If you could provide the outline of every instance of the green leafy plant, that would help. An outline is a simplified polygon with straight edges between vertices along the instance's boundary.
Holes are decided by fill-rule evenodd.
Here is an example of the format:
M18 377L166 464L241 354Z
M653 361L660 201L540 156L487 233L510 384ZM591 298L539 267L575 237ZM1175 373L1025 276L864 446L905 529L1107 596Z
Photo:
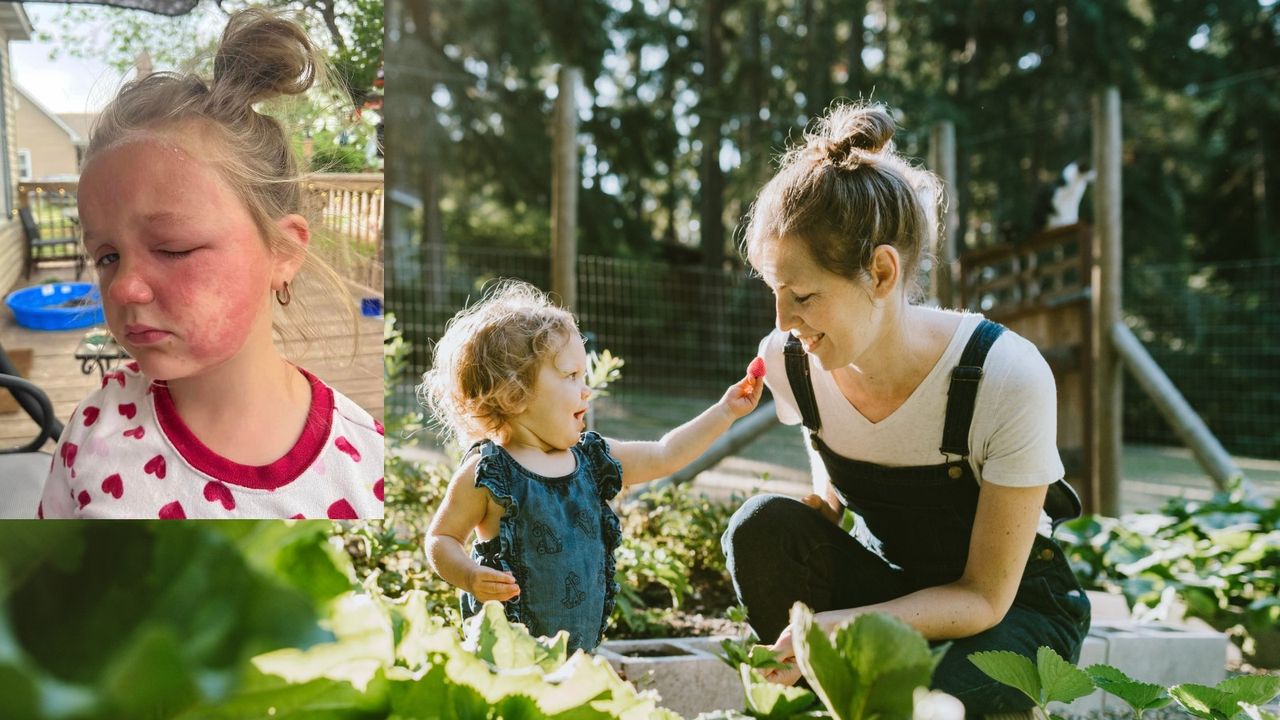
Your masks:
M1266 720L1270 714L1259 707L1274 700L1280 693L1280 677L1265 675L1231 677L1213 687L1193 684L1181 684L1165 689L1157 685L1135 681L1117 668L1101 664L1094 665L1083 671L1070 664L1048 647L1039 647L1035 663L1020 654L1005 651L972 653L969 658L980 670L997 681L1021 691L1035 702L1045 717L1057 718L1046 710L1050 702L1068 703L1091 692L1097 688L1114 695L1130 705L1139 719L1144 712L1168 706L1172 699L1193 716L1207 720Z
M1230 720L1248 717L1248 712L1241 706L1248 705L1258 712L1258 707L1266 704L1280 695L1280 677L1260 675L1231 677L1212 687L1193 684L1181 684L1170 688L1169 693L1188 713L1205 720Z
M802 687L786 686L766 681L756 669L744 663L740 669L746 697L746 710L751 717L773 720L794 717L810 709L817 701L816 695Z
M878 613L864 614L842 625L829 637L815 621L811 610L798 602L791 611L791 629L798 667L832 717L838 720L861 720L865 718L909 718L912 714L916 689L928 686L933 672L950 645L931 649L927 641L910 626L894 617Z
M1087 668L1086 672L1096 687L1117 697L1129 705L1139 720L1146 711L1159 709L1170 704L1172 700L1164 688L1158 685L1136 681L1130 678L1117 668L1103 664L1096 664Z
M1086 588L1123 592L1130 604L1150 619L1157 619L1179 599L1185 606L1187 616L1198 617L1231 636L1249 661L1261 667L1280 667L1280 504L1252 496L1238 482L1205 502L1170 501L1160 513L1136 513L1119 519L1090 515L1065 524L1058 530L1075 573Z
M1021 691L1037 705L1045 717L1058 717L1049 713L1047 706L1050 702L1069 703L1092 692L1095 688L1090 676L1064 659L1049 647L1039 647L1035 663L1028 658L1012 651L992 651L969 654L969 660L983 672L997 681Z
M371 595L351 593L335 601L327 621L335 640L300 649L286 649L260 655L252 661L261 675L255 687L215 706L200 708L185 715L183 720L218 720L247 717L332 718L440 718L444 720L469 720L475 718L507 718L572 720L679 720L677 715L658 706L656 694L638 691L617 676L605 660L579 652L569 656L564 632L553 638L532 638L523 626L507 622L501 604L492 601L466 625L467 642L427 612L426 596L414 590L395 604Z

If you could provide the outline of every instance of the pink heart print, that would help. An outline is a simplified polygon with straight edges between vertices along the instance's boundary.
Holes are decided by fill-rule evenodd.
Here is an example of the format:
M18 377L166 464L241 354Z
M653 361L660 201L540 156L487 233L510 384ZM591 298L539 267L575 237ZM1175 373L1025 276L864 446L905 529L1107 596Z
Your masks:
M160 508L158 516L160 519L171 520L177 520L186 519L185 513L180 503L176 500Z
M77 453L77 446L72 443L68 442L63 444L59 451L65 467L71 468L74 465Z
M204 488L204 495L205 499L211 502L220 502L226 511L235 509L235 500L230 490L225 484L216 482L208 482Z
M122 432L123 436L138 439L144 438L145 430L143 426L138 426L136 427Z
M384 500L384 478L379 478L373 486L373 491L375 496L380 502Z
M110 380L116 380L121 387L125 387L126 381L122 371L115 371L105 375L102 380L102 387L106 388Z
M375 428L379 435L385 436L385 429L382 423L375 419L374 421Z
M299 514L292 515L290 519L306 519L304 514L299 513Z
M125 367L132 372L140 372L140 368L139 364L135 361L130 361Z
M361 458L359 451L351 445L351 444L344 436L338 436L335 441L335 445L337 449L351 457L354 461L359 462Z
M91 498L87 490L82 490L77 497L78 504L80 509L82 509L88 505L91 501Z
M354 509L347 500L343 499L332 503L327 510L327 518L336 520L347 519L357 519L357 515Z
M119 500L123 494L123 485L121 476L117 473L109 476L103 480L101 487L103 492L108 494Z
M166 472L166 464L163 455L156 455L144 465L144 472L147 474L155 474L160 479L164 479Z
M136 414L136 407L134 403L126 403L118 405L118 409L119 413L128 419L132 419Z
M99 408L92 406L88 406L83 410L84 423L86 427L92 426L99 416Z

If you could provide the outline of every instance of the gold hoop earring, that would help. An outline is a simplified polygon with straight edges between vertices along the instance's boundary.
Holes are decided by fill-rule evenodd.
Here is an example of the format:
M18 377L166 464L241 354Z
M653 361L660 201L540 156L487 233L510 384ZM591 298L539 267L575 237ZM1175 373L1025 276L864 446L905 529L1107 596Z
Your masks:
M289 305L291 301L291 293L288 281L283 282L283 289L274 290L275 298L280 305L285 306Z

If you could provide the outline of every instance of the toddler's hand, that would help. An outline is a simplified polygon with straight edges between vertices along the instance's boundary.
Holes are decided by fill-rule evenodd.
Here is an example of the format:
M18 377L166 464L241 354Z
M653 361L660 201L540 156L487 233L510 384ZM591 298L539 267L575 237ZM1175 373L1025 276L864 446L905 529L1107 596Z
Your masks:
M476 566L471 572L468 579L469 591L481 602L489 600L507 601L519 595L520 590L512 574L496 570L483 566Z
M763 378L748 375L727 390L721 401L732 419L742 418L756 408L763 394Z

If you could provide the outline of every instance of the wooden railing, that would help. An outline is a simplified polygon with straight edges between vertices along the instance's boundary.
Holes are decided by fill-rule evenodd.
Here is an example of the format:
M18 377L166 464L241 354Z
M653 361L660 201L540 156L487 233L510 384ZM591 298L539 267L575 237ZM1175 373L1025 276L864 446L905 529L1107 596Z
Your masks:
M383 278L383 221L384 191L382 174L330 174L316 174L308 182L307 189L311 196L311 215L319 218L326 232L313 239L313 249L344 277L381 293Z
M1001 319L1019 316L1036 310L1056 307L1088 299L1091 279L1091 233L1088 225L1078 224L1045 231L1026 243L1000 245L965 253L960 260L960 294L962 306Z
M309 194L309 216L318 221L322 232L313 232L313 249L345 278L381 292L383 252L382 228L383 222L383 174L317 174L307 180L306 190ZM78 236L76 205L78 181L58 182L23 182L18 185L18 207L29 207L44 237Z

